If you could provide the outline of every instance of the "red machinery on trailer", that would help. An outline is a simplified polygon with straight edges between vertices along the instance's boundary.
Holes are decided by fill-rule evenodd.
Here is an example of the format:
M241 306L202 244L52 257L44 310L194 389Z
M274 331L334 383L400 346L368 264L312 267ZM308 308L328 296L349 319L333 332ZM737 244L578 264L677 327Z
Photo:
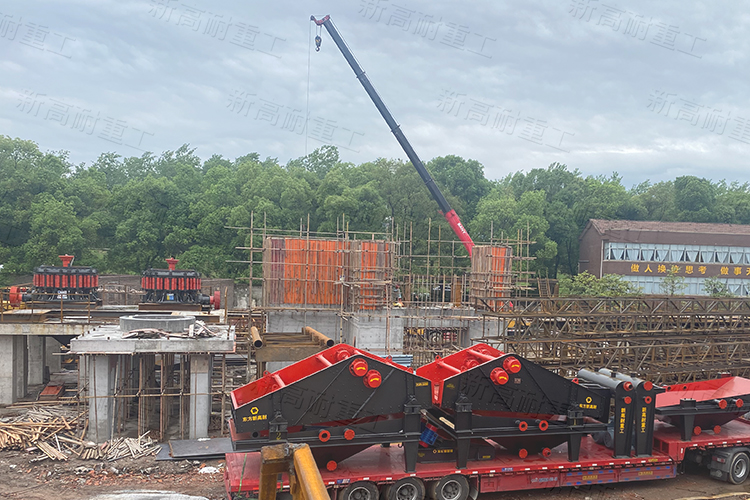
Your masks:
M427 494L437 500L466 500L469 494L672 478L686 461L708 466L712 476L739 485L750 473L750 422L741 418L750 394L750 380L734 377L663 387L612 370L580 371L578 379L565 379L522 357L479 344L419 368L416 372L343 343L237 389L232 393L233 419L230 426L235 453L226 454L225 485L231 499L258 493L261 447L271 443L308 443L331 493L346 500L375 500L382 493L389 500L420 500Z

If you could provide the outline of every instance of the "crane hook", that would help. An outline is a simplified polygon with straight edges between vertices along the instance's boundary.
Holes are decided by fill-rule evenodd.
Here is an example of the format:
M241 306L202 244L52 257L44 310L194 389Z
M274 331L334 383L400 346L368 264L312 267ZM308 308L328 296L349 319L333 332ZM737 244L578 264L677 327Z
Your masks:
M320 47L322 42L322 38L319 36L317 36L315 37L316 51L320 51Z

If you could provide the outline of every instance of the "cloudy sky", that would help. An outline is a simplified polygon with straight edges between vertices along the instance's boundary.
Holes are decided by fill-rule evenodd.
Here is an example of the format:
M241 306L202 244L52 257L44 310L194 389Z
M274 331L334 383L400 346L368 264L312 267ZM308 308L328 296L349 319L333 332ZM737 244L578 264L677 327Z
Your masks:
M589 175L620 173L627 187L645 180L658 181L684 175L750 182L750 101L749 68L750 14L739 2L570 0L497 1L348 0L305 2L282 0L270 2L187 0L5 0L0 6L0 134L35 141L42 150L68 150L73 163L92 163L102 152L113 151L125 156L172 150L188 142L204 160L216 153L231 159L253 151L286 162L325 144L338 145L343 160L358 163L381 157L406 158L325 29L320 53L313 49L316 30L308 17L329 14L423 160L451 153L482 162L488 179L560 162Z

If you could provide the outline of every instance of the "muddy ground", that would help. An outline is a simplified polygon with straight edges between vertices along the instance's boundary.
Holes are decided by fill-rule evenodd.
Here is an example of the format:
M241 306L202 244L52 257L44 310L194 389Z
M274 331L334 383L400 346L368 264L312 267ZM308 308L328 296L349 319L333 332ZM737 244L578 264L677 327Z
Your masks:
M84 500L99 494L125 490L163 490L204 497L213 500L226 499L223 480L224 460L194 461L156 461L152 456L136 459L125 458L112 462L71 459L67 462L30 462L40 455L34 452L0 451L0 498L31 500ZM480 495L479 500L561 500L565 499L586 500L638 500L642 499L671 500L697 499L750 500L750 484L735 486L713 480L705 472L695 475L682 475L676 479L607 486L596 486L588 488L561 488L522 492ZM220 472L202 473L215 467Z

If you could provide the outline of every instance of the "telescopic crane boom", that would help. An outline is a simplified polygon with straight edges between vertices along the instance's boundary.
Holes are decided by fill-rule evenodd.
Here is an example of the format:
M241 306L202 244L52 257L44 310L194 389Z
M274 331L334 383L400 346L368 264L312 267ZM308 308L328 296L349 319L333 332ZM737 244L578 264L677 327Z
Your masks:
M399 143L437 203L441 212L459 239L463 244L471 256L474 243L454 209L452 209L435 182L414 150L401 129L350 50L328 15L319 20L311 15L311 20L319 26L324 26L352 69ZM320 45L320 38L316 36L316 44Z

